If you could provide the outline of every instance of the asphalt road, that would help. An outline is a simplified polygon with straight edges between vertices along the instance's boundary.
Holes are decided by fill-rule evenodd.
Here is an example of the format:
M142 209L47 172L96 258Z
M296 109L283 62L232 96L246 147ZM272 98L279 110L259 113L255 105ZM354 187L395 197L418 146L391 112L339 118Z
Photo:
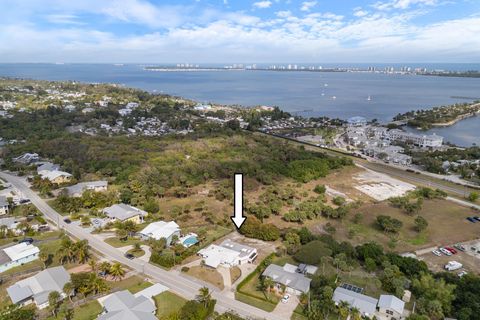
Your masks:
M275 315L228 297L216 288L201 281L182 274L175 270L167 271L151 264L137 259L131 260L124 257L122 252L90 234L81 227L65 223L62 216L52 208L41 198L35 193L23 179L5 172L0 172L0 177L9 182L26 196L46 217L73 236L78 239L84 239L88 240L90 246L106 258L113 261L117 261L140 273L144 274L148 277L170 288L171 291L187 299L194 299L200 288L207 285L211 290L213 298L217 300L216 309L219 312L233 311L243 317L258 319L277 320L286 320L290 318Z

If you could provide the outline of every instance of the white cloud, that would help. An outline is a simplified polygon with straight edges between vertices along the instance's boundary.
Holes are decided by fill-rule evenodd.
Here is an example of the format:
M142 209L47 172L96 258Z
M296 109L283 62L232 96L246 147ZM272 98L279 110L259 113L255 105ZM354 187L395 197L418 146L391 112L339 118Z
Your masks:
M303 2L301 7L300 10L303 11L310 11L315 5L316 7L317 1L306 1L304 2Z
M359 17L363 17L369 14L368 13L368 12L364 10L360 9L356 10L355 10L353 14L354 16Z
M253 3L253 7L261 9L263 9L271 7L272 3L271 1L260 1Z
M380 1L372 5L375 9L380 10L403 9L407 9L415 5L428 6L434 6L438 4L438 0L392 0L384 2Z

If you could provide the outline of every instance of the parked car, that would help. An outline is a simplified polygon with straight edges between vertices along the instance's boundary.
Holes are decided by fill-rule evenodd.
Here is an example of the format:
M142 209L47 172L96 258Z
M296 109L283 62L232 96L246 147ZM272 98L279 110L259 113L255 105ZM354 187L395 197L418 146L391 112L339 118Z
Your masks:
M289 301L290 297L290 295L286 294L286 296L285 294L281 300L282 303L287 303Z
M453 246L457 249L461 251L466 251L466 250L465 246L464 246L460 244L456 244Z
M124 256L128 259L132 260L136 257L134 255L130 253L126 253Z
M67 218L66 217L63 221L68 224L72 223L71 222L71 220Z
M477 220L471 217L467 217L466 219L471 222L474 223L478 222L477 221Z
M451 256L452 254L450 251L442 247L443 248L439 248L440 252L441 252L445 255L447 256Z
M34 240L33 238L25 238L21 240L20 239L19 243L26 243L31 244L35 241Z
M442 255L441 252L437 250L433 250L432 253L437 256L441 256Z
M474 216L473 219L477 220L475 221L480 221L480 217L479 216Z
M451 252L452 254L456 254L458 252L453 248L449 247L445 247L445 249Z
M449 261L445 266L444 268L449 271L452 271L457 270L463 267L464 266L460 263L456 261Z

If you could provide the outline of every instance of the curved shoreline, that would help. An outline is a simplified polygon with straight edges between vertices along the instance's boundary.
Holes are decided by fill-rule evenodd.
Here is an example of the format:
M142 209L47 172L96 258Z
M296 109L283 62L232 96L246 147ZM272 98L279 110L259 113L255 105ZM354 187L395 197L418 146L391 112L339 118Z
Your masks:
M448 127L453 125L465 119L473 117L480 115L480 109L479 111L472 113L461 115L454 119L448 122L442 123L432 123L431 126L434 127Z

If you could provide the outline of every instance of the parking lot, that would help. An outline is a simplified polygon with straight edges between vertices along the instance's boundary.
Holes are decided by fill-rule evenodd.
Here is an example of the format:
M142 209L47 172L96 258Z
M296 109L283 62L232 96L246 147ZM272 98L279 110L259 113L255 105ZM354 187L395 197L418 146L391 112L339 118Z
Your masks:
M458 244L463 247L465 251L460 250L453 245L447 245L443 248L449 247L454 249L456 253L449 256L442 252L437 256L431 251L426 252L418 256L419 259L425 261L430 269L436 272L447 271L444 266L451 261L456 261L464 265L460 268L451 272L457 274L463 271L480 274L480 239L479 239ZM440 247L436 249L440 251Z

